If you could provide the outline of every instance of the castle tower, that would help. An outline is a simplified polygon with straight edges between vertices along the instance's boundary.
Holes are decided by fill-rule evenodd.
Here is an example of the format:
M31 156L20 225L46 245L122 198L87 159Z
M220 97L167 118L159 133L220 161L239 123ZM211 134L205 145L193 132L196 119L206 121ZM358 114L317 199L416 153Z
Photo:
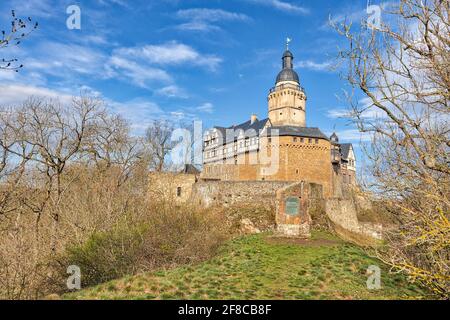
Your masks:
M293 54L287 49L282 56L282 71L278 74L275 87L270 90L268 97L269 118L273 126L293 126L306 127L306 102L307 98L302 87L300 86L299 77L293 68Z

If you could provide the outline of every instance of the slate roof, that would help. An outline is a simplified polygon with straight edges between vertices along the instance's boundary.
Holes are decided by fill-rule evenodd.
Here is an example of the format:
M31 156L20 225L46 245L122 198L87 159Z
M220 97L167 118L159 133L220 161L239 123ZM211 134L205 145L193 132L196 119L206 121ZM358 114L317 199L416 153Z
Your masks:
M276 126L268 127L265 131L264 129L269 120L268 118L262 120L256 121L252 124L250 120L241 124L233 126L227 128L223 127L213 127L221 132L222 136L226 137L226 142L226 143L233 142L236 137L243 131L246 137L256 137L262 135L266 136L269 135L275 135L276 131L274 130L278 130L278 136L292 136L296 137L317 138L328 140L330 139L318 128L314 128L291 126ZM227 137L225 132L228 130L234 130L234 137Z
M321 131L319 128L309 127L286 126L275 126L267 129L267 133L268 135L275 134L274 130L278 130L279 137L280 136L292 136L299 137L314 138L318 138L328 140L330 139L323 133Z
M341 150L342 159L347 160L349 156L350 150L352 148L352 144L348 143L346 144L340 144Z
M252 125L251 120L250 120L241 124L232 126L227 128L223 127L214 127L214 129L216 129L220 131L222 136L227 138L226 139L226 143L233 142L236 137L237 139L237 137L242 130L246 136L247 137L254 137L259 136L260 132L266 125L269 120L267 117L266 119L260 120L256 120ZM234 130L235 135L233 136L235 137L229 137L225 134L227 134L227 130Z
M180 173L187 174L192 174L196 175L201 173L201 171L195 167L196 166L190 164L186 164L184 168Z
M293 81L299 83L300 83L299 77L297 73L292 69L282 69L278 75L277 74L276 83L277 83L285 81Z

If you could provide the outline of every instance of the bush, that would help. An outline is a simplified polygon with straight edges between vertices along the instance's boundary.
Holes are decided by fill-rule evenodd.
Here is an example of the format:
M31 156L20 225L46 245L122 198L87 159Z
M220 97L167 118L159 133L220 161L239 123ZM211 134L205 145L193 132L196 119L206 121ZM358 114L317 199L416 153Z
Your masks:
M84 244L69 247L60 265L64 267L61 271L65 275L65 266L76 265L81 269L83 287L92 286L128 275L134 274L159 268L199 262L207 259L214 255L219 247L227 237L227 228L220 215L207 210L184 206L164 209L153 208L143 221L135 221L129 226L124 222L120 222L118 227L110 231L93 233Z
M141 227L129 229L123 228L105 232L99 232L92 234L90 238L83 244L74 246L68 248L66 257L64 258L66 266L73 265L80 267L81 271L83 287L95 285L104 282L121 277L127 274L134 274L137 270L137 261L145 232L145 228Z

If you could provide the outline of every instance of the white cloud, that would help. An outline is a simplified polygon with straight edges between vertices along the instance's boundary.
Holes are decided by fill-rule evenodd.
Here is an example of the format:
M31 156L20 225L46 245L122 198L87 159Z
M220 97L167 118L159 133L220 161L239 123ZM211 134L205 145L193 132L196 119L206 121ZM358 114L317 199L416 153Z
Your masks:
M17 16L23 17L24 15L33 17L34 18L39 17L43 18L47 18L52 16L56 14L55 6L52 0L29 0L25 1L21 0L11 0L9 7L12 9L16 9Z
M259 4L269 6L278 10L293 14L297 14L304 15L311 13L309 9L289 2L278 0L248 0L246 1L252 2L256 4Z
M106 66L107 72L106 77L111 78L118 77L124 79L129 79L136 85L143 88L149 88L148 82L154 81L159 82L168 82L172 81L172 77L165 71L161 69L152 67L132 60L124 57L116 56L112 56Z
M15 106L19 106L29 98L31 97L56 99L63 103L68 103L72 101L72 96L61 91L54 90L46 88L26 85L13 84L11 85L0 85L0 92L2 93L0 96L0 106L4 106L8 107Z
M356 129L346 129L348 130L338 131L337 134L341 142L349 141L358 142L371 141L371 137L372 137L370 133L363 133Z
M236 13L227 11L220 9L197 8L193 9L179 10L176 14L176 16L181 19L189 20L194 21L212 22L225 21L247 21L251 20L247 15L240 13Z
M191 47L187 45L173 41L160 45L148 45L133 47L124 47L113 50L112 54L106 65L106 77L110 78L117 77L130 80L138 86L149 89L150 83L157 82L169 84L164 88L159 90L156 94L175 95L186 95L175 85L172 77L165 69L169 67L194 66L205 68L209 70L216 70L223 59L216 56L202 54Z
M190 46L174 41L159 45L148 45L136 47L114 49L113 56L118 56L138 59L147 63L167 66L168 65L179 65L188 63L194 65L209 68L207 69L215 70L223 60L217 56L201 54Z
M116 101L106 98L99 92L87 86L83 86L77 90L65 88L60 90L34 86L14 84L15 85L0 85L0 106L5 107L15 107L19 106L31 97L46 99L53 99L65 104L69 104L73 101L73 96L78 94L82 91L86 91L90 94L104 100L106 105L111 112L121 115L130 122L134 134L141 135L145 132L145 130L152 121L159 118L169 117L156 103L140 98L133 99L129 101L121 102Z
M181 88L175 85L170 85L157 90L156 89L156 94L164 96L171 98L179 98L184 99L188 97L188 96L185 91Z
M213 104L209 103L205 103L195 108L199 112L209 113L209 114L213 113L214 109L214 108Z
M311 60L302 60L297 63L298 67L312 70L317 71L331 71L332 65L333 65L332 62L328 61L318 63Z
M174 28L185 31L200 31L204 32L217 31L221 31L221 28L214 24L215 23L230 21L245 22L251 21L251 18L244 14L227 11L220 9L195 8L191 9L180 10L176 12L176 18L187 21L186 23L182 23Z
M156 84L168 86L172 85L159 93L169 93L169 88L173 92L175 87L174 80L167 68L172 67L198 67L214 71L218 68L222 60L219 56L204 54L187 45L173 41L160 45L148 45L133 47L124 47L115 49L110 53L95 46L86 44L64 43L52 41L43 41L31 50L26 51L17 49L14 55L26 66L18 75L7 73L0 74L1 80L18 81L29 84L32 82L41 85L46 83L46 76L52 76L63 80L68 83L79 82L85 82L81 79L118 79L135 85L142 88L151 89ZM99 44L104 43L106 39L100 36L91 36L91 42ZM179 89L178 94L182 94Z
M349 118L351 114L352 113L348 110L343 108L334 108L336 109L331 109L327 111L327 117L330 118L334 119L339 118Z
M121 102L106 100L108 106L112 112L119 114L129 121L132 127L133 133L138 135L142 135L145 131L147 127L151 124L153 120L158 119L164 117L164 113L162 109L155 103L141 98L137 98L129 101Z
M32 51L46 53L39 56L21 58L27 70L40 71L38 72L64 78L73 78L75 74L90 75L99 75L103 73L104 63L108 57L101 51L90 47L73 44L66 44L57 42L45 41Z
M178 25L175 28L179 30L186 31L197 31L206 32L215 31L219 31L222 29L221 28L212 24L198 21L191 21L193 22L189 22Z
M372 101L368 96L359 100L359 104L358 109L361 110L365 110L358 116L362 119L374 120L377 119L386 119L386 113L380 109L373 107ZM332 119L341 118L347 119L354 118L355 115L353 110L348 109L344 108L336 108L327 110L327 117Z

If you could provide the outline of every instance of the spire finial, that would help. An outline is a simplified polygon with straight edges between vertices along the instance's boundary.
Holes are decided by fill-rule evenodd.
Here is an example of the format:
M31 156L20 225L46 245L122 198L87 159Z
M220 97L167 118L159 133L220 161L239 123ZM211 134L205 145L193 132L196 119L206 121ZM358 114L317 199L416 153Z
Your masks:
M288 52L289 48L289 43L293 40L291 38L287 37L286 42L286 49Z

